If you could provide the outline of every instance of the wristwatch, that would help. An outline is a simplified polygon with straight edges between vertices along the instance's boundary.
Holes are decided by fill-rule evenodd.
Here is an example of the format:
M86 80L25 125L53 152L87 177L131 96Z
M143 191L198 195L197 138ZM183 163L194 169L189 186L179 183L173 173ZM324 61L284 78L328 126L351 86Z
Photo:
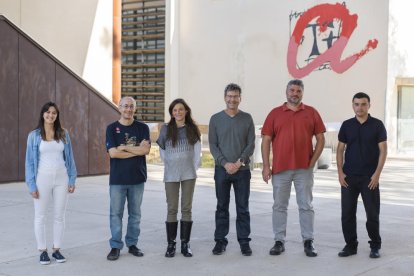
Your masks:
M239 158L239 160L241 164L242 167L246 166L245 161L243 158Z

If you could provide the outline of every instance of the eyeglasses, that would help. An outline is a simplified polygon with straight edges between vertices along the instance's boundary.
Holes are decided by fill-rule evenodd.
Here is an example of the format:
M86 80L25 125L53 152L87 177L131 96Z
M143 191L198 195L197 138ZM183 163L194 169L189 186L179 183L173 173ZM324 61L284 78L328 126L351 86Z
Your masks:
M134 109L134 105L122 105L120 106L126 109Z

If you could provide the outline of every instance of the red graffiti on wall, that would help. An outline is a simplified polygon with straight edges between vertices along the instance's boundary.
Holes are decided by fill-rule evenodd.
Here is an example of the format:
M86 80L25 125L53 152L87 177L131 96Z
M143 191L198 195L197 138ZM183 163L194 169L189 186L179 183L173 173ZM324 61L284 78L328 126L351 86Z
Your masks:
M361 51L341 60L342 54L353 32L357 26L357 22L358 16L355 14L351 15L345 6L338 3L336 4L324 4L318 5L304 12L297 22L289 42L287 58L287 64L289 72L294 78L301 78L311 73L312 71L325 63L330 62L330 66L332 70L338 73L343 73L356 63L356 61L365 55L369 51L376 48L379 42L375 39L369 40L365 47ZM341 31L337 40L333 43L331 47L311 61L311 62L302 68L297 68L296 63L298 51L304 31L312 20L315 19L321 33L325 32L329 24L335 20L340 20L342 27Z

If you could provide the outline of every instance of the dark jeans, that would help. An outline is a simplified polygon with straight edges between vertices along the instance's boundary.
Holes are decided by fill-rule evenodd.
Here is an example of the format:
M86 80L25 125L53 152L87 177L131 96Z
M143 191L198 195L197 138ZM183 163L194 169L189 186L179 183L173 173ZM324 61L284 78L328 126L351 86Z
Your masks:
M250 226L249 200L250 192L250 184L251 174L250 170L241 170L232 175L228 174L223 167L215 166L215 176L214 174L217 203L217 207L215 215L216 228L214 235L215 241L227 241L226 237L229 232L229 209L231 184L233 184L234 193L235 195L236 211L237 215L236 224L237 237L240 244L247 243L250 241L249 235L251 231Z
M365 209L367 219L366 224L368 235L371 240L369 243L371 248L381 248L381 238L379 232L380 197L380 192L378 187L372 191L368 187L371 178L367 176L347 176L345 181L349 184L347 188L341 187L341 194L342 216L341 218L342 224L342 229L346 244L351 245L357 245L357 226L356 217L358 196L361 195Z

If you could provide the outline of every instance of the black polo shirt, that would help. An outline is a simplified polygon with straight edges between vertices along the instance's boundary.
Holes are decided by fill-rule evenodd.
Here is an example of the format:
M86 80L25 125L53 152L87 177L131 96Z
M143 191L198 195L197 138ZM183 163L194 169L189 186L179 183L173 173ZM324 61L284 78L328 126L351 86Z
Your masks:
M354 117L343 122L338 135L338 140L346 145L345 154L345 159L343 167L343 170L346 175L363 175L371 177L377 168L379 156L379 143L387 140L387 135L386 130L382 121L368 115L368 119L362 124Z

